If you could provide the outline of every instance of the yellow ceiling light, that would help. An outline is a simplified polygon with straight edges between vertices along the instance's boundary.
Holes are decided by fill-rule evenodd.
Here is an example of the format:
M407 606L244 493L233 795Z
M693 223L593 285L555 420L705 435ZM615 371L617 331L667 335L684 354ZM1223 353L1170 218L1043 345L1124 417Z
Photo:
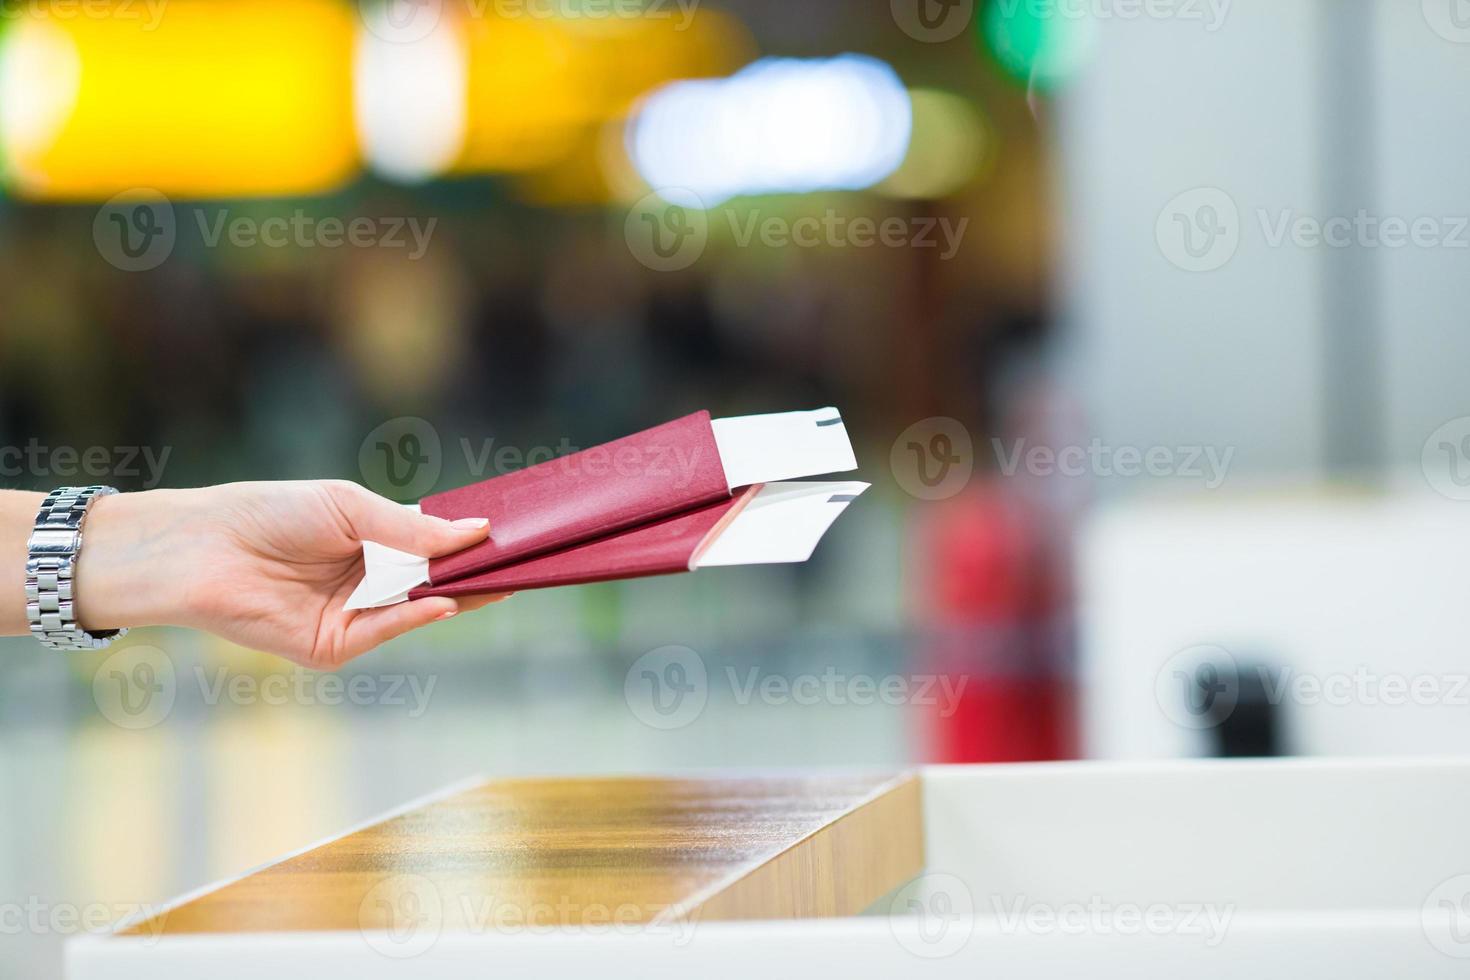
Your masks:
M535 174L536 198L565 204L607 198L595 161L596 136L608 120L623 115L641 94L671 79L726 74L751 58L754 44L738 21L721 13L666 4L588 8L586 12L535 2L425 4L422 0L384 0L369 8L358 35L356 62L357 126L372 169L393 180L415 181L448 174Z
M468 82L466 142L453 170L470 173L525 171L563 159L575 144L578 129L592 114L596 101L596 87L584 83L578 41L560 20L497 16L488 10L482 15L466 16L463 21L468 53Z
M338 186L356 174L358 158L352 111L352 46L356 27L355 6L331 0L170 0L164 5L120 0L94 0L69 17L56 16L33 4L16 15L0 52L0 148L7 177L21 196L51 199L102 199L141 186L182 198L316 193Z
M615 28L609 21L593 22L606 25L588 52L588 72L598 82L594 87L600 98L598 113L600 121L625 113L636 99L663 84L677 79L724 76L733 72L756 57L755 43L743 25L731 15L701 7L680 12L674 3L651 4L644 16L622 20Z

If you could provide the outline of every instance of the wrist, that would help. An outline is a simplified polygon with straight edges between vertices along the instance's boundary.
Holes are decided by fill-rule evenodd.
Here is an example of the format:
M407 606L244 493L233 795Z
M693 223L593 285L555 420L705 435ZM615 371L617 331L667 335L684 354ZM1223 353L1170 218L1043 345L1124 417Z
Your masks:
M187 597L191 592L188 552L190 518L199 511L199 490L155 490L98 498L92 505L84 523L76 574L76 607L80 624L90 632L153 625L184 625L188 619Z

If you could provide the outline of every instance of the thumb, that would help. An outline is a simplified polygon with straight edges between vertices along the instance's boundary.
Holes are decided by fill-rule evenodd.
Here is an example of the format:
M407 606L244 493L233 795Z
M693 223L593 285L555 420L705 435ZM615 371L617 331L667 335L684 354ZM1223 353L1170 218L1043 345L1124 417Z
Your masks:
M486 518L464 518L451 522L440 518L422 514L377 495L354 483L328 483L328 490L336 506L348 523L352 536L359 541L372 541L387 547L424 557L436 557L458 551L484 540L490 531Z

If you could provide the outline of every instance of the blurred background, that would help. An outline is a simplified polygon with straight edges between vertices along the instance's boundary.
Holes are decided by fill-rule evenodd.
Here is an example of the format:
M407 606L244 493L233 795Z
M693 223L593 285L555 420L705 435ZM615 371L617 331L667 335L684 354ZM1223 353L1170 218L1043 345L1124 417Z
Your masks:
M47 655L27 639L0 640L0 976L56 976L65 938L254 866L471 775L1217 755L1462 753L1470 725L1470 663L1462 637L1469 521L1470 203L1470 7L1461 0L803 0L3 0L0 20L0 485L30 489L103 481L130 490L252 479L347 477L405 502L706 408L720 416L838 405L872 486L808 562L532 593L403 639L328 676L186 631L142 630L100 654ZM688 698L670 715L640 679L648 657L685 668Z

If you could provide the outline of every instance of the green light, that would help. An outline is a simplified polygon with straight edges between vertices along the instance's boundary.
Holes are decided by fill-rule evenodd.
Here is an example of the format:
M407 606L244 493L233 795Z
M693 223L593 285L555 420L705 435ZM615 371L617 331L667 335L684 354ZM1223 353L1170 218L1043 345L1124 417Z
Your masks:
M1023 83L1042 89L1050 89L1067 80L1078 68L1090 49L1095 25L1082 11L1056 0L989 0L979 21L980 33L990 53L1005 72Z

